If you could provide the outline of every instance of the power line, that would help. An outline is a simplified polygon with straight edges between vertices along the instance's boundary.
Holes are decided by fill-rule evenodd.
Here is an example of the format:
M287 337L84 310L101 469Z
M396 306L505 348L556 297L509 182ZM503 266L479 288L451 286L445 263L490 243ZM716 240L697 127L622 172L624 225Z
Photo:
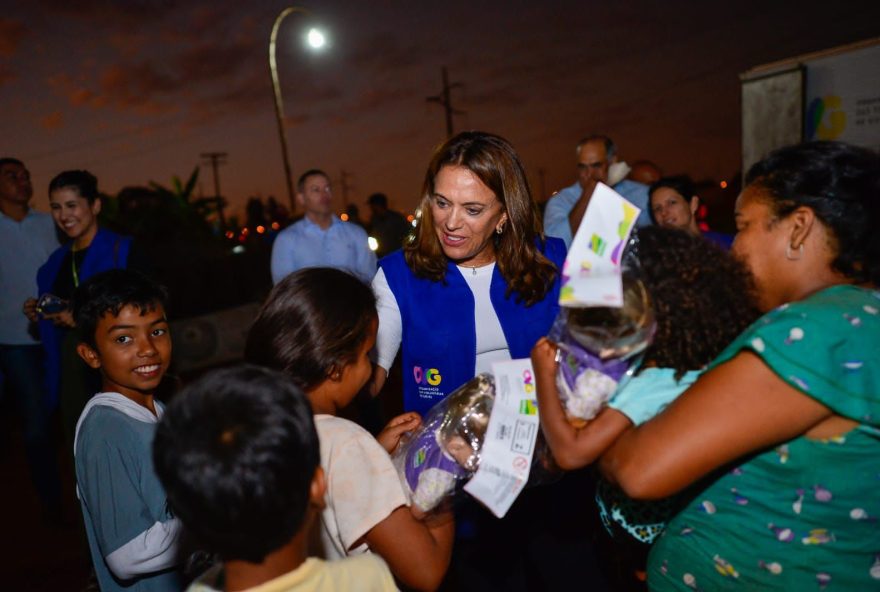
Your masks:
M444 65L442 68L442 79L443 87L440 95L426 97L427 102L437 103L444 107L446 120L447 137L451 137L454 132L452 115L464 115L466 112L452 108L451 95L450 91L454 88L460 88L464 86L460 83L455 83L449 84L447 69Z
M202 158L207 160L206 164L210 164L213 170L214 186L214 198L221 226L225 230L226 226L225 217L223 212L224 208L223 199L220 192L219 173L219 165L226 164L227 152L209 152L199 154Z

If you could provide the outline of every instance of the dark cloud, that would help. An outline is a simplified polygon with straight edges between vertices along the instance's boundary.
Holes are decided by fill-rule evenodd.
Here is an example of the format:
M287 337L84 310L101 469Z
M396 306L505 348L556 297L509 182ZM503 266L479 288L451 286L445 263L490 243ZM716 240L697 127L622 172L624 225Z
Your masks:
M42 128L49 131L53 131L62 128L64 125L64 120L62 112L60 111L55 111L40 118L39 123Z
M16 76L9 67L5 64L0 63L0 88L1 88L11 81L15 80Z
M8 58L13 56L16 52L22 40L27 35L27 30L24 24L17 20L4 18L0 18L0 57Z
M372 35L361 41L353 51L349 58L352 65L363 73L370 74L380 73L387 74L400 69L413 67L421 63L425 53L421 45L400 39L387 32Z

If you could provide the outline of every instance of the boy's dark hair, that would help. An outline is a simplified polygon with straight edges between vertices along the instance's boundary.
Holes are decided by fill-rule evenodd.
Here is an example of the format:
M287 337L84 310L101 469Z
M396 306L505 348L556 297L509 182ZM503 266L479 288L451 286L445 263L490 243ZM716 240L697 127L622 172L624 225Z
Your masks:
M165 310L167 303L167 292L164 287L138 272L124 269L112 269L95 275L84 282L74 292L72 310L80 340L95 348L95 333L99 320L106 314L117 316L122 308L129 305L139 309L142 315L151 312L160 306Z
M8 164L12 164L21 166L25 166L23 162L17 158L9 157L0 157L0 167L4 166Z
M369 328L377 317L374 293L368 286L350 274L337 269L316 267L303 269L289 275L273 288L248 334L245 347L245 361L283 371L290 376L299 387L308 392L355 359L359 348L367 338Z
M49 193L61 189L69 188L74 190L91 204L99 198L97 178L86 170L72 170L65 171L57 175L50 181L49 188Z
M320 461L318 440L308 399L290 379L279 372L251 365L243 365L212 372L183 390L168 407L156 430L153 446L155 470L165 489L170 507L200 543L226 560L241 560L257 563L292 539L303 526L310 497L310 485Z
M657 324L654 340L645 353L644 365L653 364L659 367L675 369L676 380L688 371L701 369L714 359L726 346L760 315L756 306L752 277L747 268L730 254L704 238L692 235L682 230L651 226L638 230L640 275L651 296Z

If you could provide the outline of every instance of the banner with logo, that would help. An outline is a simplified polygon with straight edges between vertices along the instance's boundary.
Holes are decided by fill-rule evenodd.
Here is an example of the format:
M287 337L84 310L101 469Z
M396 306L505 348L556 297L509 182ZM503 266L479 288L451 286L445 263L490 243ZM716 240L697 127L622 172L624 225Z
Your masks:
M874 149L880 149L880 44L874 44L806 61L806 105L804 135L806 140L838 140Z

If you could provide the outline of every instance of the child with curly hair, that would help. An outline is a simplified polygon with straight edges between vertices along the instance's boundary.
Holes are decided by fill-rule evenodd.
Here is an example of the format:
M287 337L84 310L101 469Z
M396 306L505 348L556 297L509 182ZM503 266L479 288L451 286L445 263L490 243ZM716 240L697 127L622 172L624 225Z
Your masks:
M651 295L657 326L653 342L646 351L639 370L628 382L623 383L603 410L583 427L575 427L567 419L555 384L557 346L545 337L532 350L542 431L558 465L565 470L573 470L594 463L623 432L652 418L695 382L707 365L743 330L758 316L750 275L746 268L726 252L702 239L674 229L647 227L638 232L642 280ZM672 501L636 505L606 483L600 481L597 496L603 521L612 533L621 528L640 541L649 543L661 532Z

